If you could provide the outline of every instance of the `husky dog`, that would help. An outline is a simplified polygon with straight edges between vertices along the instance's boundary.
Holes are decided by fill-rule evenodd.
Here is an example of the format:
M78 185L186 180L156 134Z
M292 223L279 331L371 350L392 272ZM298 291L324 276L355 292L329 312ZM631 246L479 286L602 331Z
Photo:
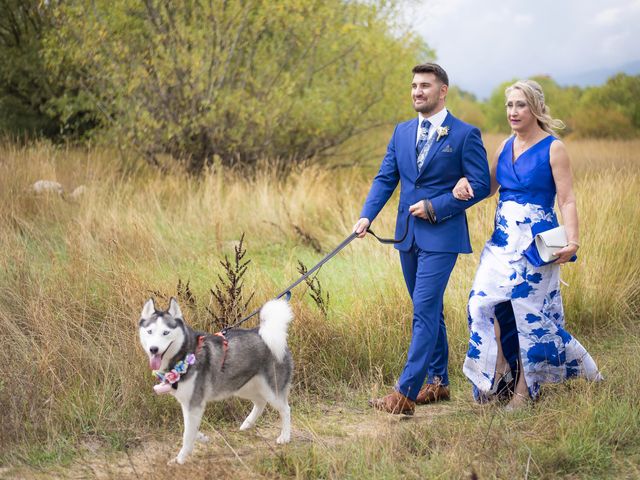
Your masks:
M288 325L294 316L286 300L273 300L265 304L260 311L260 327L253 329L232 329L224 337L195 331L186 324L176 299L171 298L168 311L158 311L152 298L148 300L143 307L139 324L140 341L149 358L149 366L163 382L153 388L158 393L170 393L181 403L184 421L183 445L177 456L171 463L183 464L192 451L196 439L206 442L208 437L199 432L200 422L207 402L235 396L251 400L254 405L252 410L239 429L244 430L253 427L268 402L280 413L282 425L277 444L290 442L291 427L288 395L291 384L293 365L292 357L286 342Z

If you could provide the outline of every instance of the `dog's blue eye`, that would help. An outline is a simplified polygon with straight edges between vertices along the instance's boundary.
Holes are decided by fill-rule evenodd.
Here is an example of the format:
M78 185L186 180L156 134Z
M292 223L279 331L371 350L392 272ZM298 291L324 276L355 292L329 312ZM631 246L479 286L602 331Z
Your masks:
M164 333L163 334L164 336L169 335L170 331L166 330L162 332Z

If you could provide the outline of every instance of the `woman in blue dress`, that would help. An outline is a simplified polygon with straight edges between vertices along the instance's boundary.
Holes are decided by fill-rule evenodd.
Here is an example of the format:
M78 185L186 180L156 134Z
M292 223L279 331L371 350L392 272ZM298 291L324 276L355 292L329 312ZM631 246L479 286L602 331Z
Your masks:
M574 259L579 246L578 218L568 154L563 143L554 136L554 129L563 128L564 124L550 116L541 87L537 82L526 80L514 84L506 89L506 112L513 134L499 146L491 172L491 196L500 188L500 196L495 217L495 230L482 251L480 262L469 298L468 313L470 340L463 371L472 383L476 400L483 402L495 396L503 385L513 379L516 388L506 409L517 409L538 396L541 383L561 382L569 378L581 376L594 381L601 378L595 363L583 346L565 330L563 306L560 290L560 265ZM554 207L556 193L569 244L556 252L557 258L553 263L545 264L529 255L535 234L559 226ZM514 319L519 347L514 350L519 365L517 379L513 378L513 367L504 355L500 327L506 315ZM452 192L457 199L465 200L474 195L466 179L461 179ZM505 314L504 303L509 301L511 309Z

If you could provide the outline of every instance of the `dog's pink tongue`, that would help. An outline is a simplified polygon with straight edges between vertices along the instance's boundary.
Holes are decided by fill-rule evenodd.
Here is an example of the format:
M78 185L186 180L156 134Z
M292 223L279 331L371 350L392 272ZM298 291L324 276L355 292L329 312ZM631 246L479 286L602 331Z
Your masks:
M150 358L150 366L151 370L159 370L161 365L162 358L161 355L157 354Z

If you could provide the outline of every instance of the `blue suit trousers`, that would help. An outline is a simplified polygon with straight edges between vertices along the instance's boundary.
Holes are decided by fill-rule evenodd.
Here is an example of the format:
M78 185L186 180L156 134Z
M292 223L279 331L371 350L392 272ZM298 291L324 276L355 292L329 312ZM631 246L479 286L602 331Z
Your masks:
M422 250L414 243L409 251L400 251L400 259L405 280L413 305L413 315L412 336L405 366L396 387L400 393L414 401L426 378L428 383L434 383L435 377L439 377L443 384L448 385L448 346L446 328L444 321L443 306L444 293L451 273L455 265L458 253L432 252Z

